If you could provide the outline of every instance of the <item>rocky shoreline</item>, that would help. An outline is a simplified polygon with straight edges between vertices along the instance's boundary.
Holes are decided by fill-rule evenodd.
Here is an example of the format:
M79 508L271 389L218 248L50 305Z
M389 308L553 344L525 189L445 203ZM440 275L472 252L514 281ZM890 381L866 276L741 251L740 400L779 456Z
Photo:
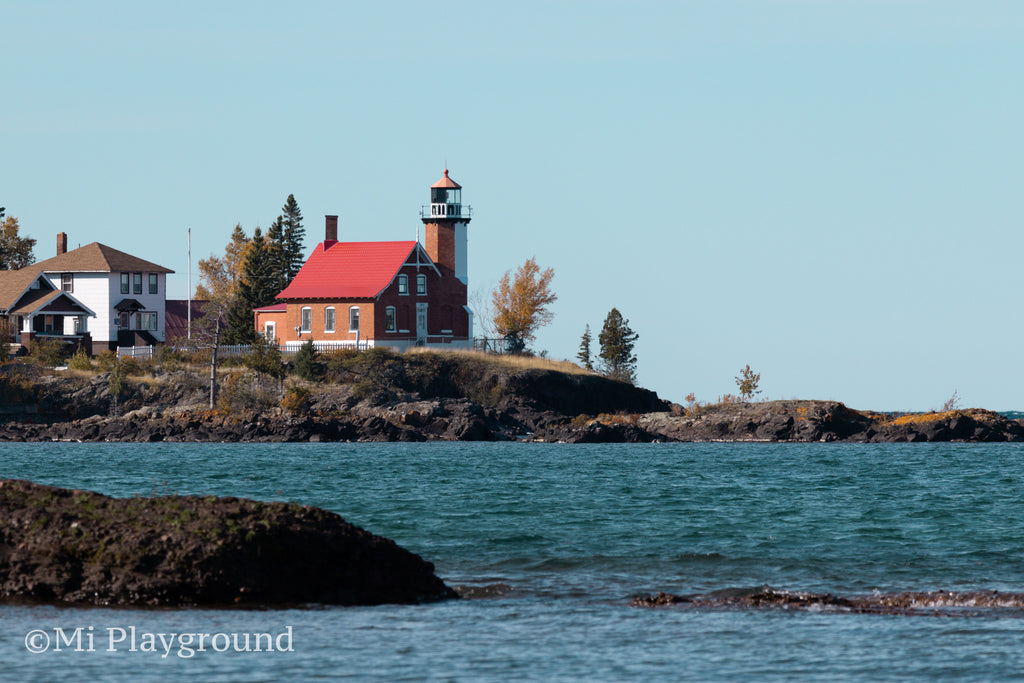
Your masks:
M283 606L310 603L344 605L409 604L457 598L456 594L435 575L433 565L385 538L370 533L323 509L295 504L262 502L228 497L162 496L118 499L91 492L50 487L19 480L0 481L0 600L72 605L209 606Z
M80 377L24 371L27 400L0 402L0 441L251 442L426 441L491 441L508 440L571 443L632 442L1009 442L1024 441L1024 423L987 410L973 409L909 415L896 415L854 410L837 401L796 401L734 402L688 409L661 400L654 392L595 375L535 369L509 371L481 362L472 367L435 362L428 370L399 366L374 373L375 383L368 390L366 377L352 377L340 382L306 383L309 401L302 411L289 412L276 405L206 408L206 389L194 376L169 374L147 381L129 382L116 415L112 415L108 374Z

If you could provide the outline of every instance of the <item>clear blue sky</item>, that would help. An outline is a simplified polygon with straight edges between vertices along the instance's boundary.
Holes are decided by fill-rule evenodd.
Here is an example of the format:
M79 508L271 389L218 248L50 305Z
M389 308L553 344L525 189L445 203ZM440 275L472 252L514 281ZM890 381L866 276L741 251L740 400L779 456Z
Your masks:
M170 297L186 296L186 227L193 230L193 260L222 250L234 225L267 227L293 192L305 215L310 250L322 236L324 214L339 213L342 240L411 239L419 225L418 211L447 163L476 214L470 229L470 289L489 293L503 273L531 257L555 269L556 315L536 344L555 358L574 358L585 323L597 333L609 308L618 307L638 333L639 381L675 402L692 391L703 401L737 390L733 378L747 362L760 373L767 398L836 398L855 408L921 410L939 407L956 389L967 406L1024 410L1021 189L1024 178L1024 2L926 0L711 0L704 2L349 2L7 3L0 15L0 202L38 242L36 258L52 256L57 231L67 231L72 246L99 241L171 268Z

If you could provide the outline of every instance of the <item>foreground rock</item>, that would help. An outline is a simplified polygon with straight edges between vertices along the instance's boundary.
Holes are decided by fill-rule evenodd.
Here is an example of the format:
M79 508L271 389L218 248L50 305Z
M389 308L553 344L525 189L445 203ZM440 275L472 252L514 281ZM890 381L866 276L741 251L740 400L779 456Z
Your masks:
M334 513L313 507L233 498L171 496L118 499L95 493L50 487L17 480L0 480L0 601L24 600L64 604L173 606L190 605L286 605L308 603L355 605L426 602L458 597L434 573L432 564L388 540L353 526Z
M689 596L661 593L636 597L631 604L637 607L671 607L765 609L777 609L803 611L818 611L825 610L881 614L922 615L955 613L966 616L965 610L1024 609L1024 593L1003 593L996 591L947 591L909 592L848 596L779 590L768 586L745 590L723 591L715 594Z

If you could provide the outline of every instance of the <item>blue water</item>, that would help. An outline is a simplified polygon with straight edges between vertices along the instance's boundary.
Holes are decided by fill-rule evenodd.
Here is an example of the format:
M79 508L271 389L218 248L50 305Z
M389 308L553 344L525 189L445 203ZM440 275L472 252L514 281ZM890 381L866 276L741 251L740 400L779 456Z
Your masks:
M306 503L327 508L430 559L449 585L508 584L490 597L422 606L252 611L104 609L0 606L0 677L4 680L258 680L351 678L361 680L665 680L920 679L991 680L1024 678L1024 609L948 610L933 616L898 616L815 610L629 607L633 596L655 592L699 594L758 587L852 595L880 592L948 590L1024 591L1024 444L675 444L579 446L532 444L2 444L0 448L0 476L125 496L169 493L232 495ZM292 652L171 652L106 651L109 632L134 626L141 633L292 633ZM95 648L30 654L24 640L31 630L72 632L77 626L95 633Z

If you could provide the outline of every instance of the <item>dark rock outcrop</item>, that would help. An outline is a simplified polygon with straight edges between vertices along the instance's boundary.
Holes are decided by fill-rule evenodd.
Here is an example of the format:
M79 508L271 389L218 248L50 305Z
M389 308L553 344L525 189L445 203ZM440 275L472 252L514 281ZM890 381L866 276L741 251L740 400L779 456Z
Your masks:
M23 600L63 604L121 605L284 605L308 603L351 605L427 602L457 597L434 573L433 565L391 541L349 524L336 514L314 507L231 498L180 496L142 497L118 499L91 492L62 489L16 480L0 480L0 601Z
M945 610L957 610L957 614L965 616L964 609L981 610L1004 609L1020 610L1024 605L1024 593L1003 593L996 591L933 591L844 596L797 591L780 590L765 586L751 589L724 590L705 595L676 595L662 592L635 597L630 605L638 607L666 607L764 609L775 609L800 611L821 610L845 611L859 613L917 615L943 614Z

